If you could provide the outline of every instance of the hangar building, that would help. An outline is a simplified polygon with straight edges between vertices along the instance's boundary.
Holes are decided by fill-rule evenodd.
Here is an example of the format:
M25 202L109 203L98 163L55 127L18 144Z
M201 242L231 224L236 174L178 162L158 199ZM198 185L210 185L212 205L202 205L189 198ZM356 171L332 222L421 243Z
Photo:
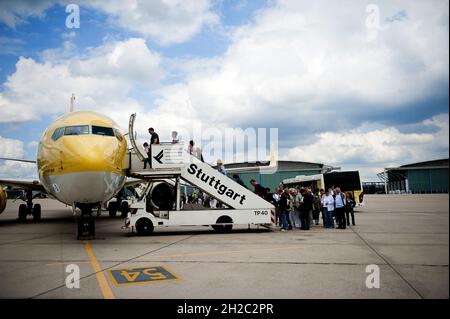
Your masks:
M449 158L403 165L398 167L385 168L384 172L377 174L385 182L386 193L404 193L448 193L449 185Z

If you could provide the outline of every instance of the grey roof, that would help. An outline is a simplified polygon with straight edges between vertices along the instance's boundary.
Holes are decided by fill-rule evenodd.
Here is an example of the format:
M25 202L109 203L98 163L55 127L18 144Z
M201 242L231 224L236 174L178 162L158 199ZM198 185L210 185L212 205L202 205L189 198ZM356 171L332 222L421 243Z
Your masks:
M399 171L413 170L424 169L433 169L448 168L449 166L449 159L447 158L448 159L443 159L433 160L403 165L398 167L389 167L384 169L387 171L394 171L392 170Z
M444 166L448 167L449 165L449 159L447 158L448 159L443 159L433 160L415 163L403 165L399 167L403 168L422 167L429 167Z
M320 169L324 167L324 164L320 163L303 162L297 161L285 161L281 160L277 162L279 168L283 169L287 169L289 168L295 170L297 169L314 168ZM226 169L239 168L248 168L250 169L254 167L267 166L271 163L268 161L261 162L260 160L256 162L248 162L232 163L224 164Z

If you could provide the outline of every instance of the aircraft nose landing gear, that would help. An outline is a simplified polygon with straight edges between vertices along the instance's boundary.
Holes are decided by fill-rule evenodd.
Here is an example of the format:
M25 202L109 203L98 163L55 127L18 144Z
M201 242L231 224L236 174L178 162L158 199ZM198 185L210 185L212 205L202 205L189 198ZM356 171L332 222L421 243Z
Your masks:
M76 217L77 221L77 240L84 240L95 239L95 218L92 213L92 207L84 206L82 206L78 208L82 209L81 210L81 215Z

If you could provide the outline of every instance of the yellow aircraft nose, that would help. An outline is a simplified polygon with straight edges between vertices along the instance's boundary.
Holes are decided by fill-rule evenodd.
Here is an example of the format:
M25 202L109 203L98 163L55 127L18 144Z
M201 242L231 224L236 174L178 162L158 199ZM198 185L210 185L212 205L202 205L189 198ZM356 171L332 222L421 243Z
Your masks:
M122 170L122 161L125 151L116 137L88 135L84 136L78 135L80 136L65 136L62 141L60 150L62 171L65 173L74 172L96 171L100 171L117 173Z

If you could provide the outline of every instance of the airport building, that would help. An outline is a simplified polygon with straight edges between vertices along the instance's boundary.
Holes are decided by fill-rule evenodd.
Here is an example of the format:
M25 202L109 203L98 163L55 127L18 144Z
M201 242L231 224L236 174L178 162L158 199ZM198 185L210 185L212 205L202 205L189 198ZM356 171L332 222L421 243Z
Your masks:
M251 179L255 179L262 186L270 188L271 191L274 191L276 187L280 185L284 179L293 178L299 175L310 175L326 173L339 168L334 167L319 163L292 161L283 161L281 160L277 162L278 166L276 172L264 171L259 169L259 167L269 166L269 163L265 162L246 162L225 164L225 169L227 170L227 174L230 178L234 174L238 174L248 188L253 190L253 186L249 183Z
M445 159L441 159L404 165L397 167L385 168L384 172L378 174L385 184L386 193L448 193L449 187L449 158Z

